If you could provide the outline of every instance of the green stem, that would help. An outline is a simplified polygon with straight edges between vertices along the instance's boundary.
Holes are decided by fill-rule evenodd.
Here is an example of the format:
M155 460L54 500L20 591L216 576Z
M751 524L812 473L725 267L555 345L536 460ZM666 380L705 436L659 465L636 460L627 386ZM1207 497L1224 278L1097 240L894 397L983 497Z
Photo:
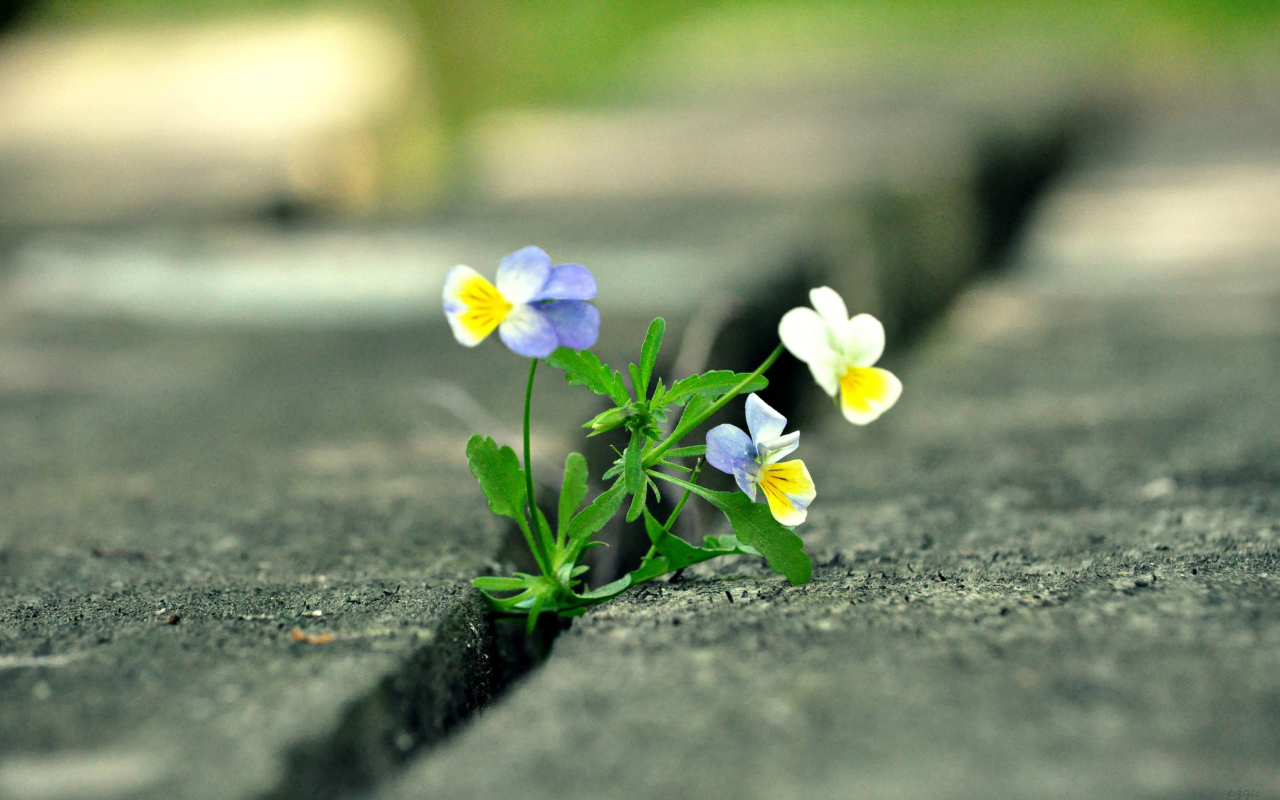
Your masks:
M686 504L691 494L690 490L686 489L663 527L664 532L669 533L674 523L678 518ZM696 483L703 461L699 459L694 468L690 476L690 483ZM656 554L656 546L651 546L644 559L653 558Z
M544 575L552 576L552 567L548 545L544 540L544 532L538 519L534 483L532 476L531 447L531 404L534 381L538 359L532 359L526 389L523 422L523 451L529 519L533 533L530 544L533 554L538 561Z
M666 451L676 444L690 431L714 414L735 397L748 385L767 370L773 364L783 351L783 345L779 344L766 360L752 373L745 378L741 382L694 419L682 424L665 440L656 447L644 460L644 467L649 467L656 463Z

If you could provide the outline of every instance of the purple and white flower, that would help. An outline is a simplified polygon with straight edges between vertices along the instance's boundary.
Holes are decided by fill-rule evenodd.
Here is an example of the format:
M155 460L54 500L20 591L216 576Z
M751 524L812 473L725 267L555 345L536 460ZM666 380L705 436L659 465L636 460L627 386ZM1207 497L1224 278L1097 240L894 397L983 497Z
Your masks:
M469 347L477 346L496 328L504 344L515 353L532 358L544 358L562 346L577 350L591 347L597 340L600 321L599 310L588 301L596 297L597 287L594 277L585 267L575 264L552 266L550 257L539 247L529 246L505 256L498 267L495 285L467 265L455 266L446 277L443 295L444 310L457 342Z
M784 526L793 527L804 522L807 516L807 508L816 496L816 488L807 468L801 460L778 463L780 459L794 451L799 445L799 431L783 435L786 419L753 393L746 399L746 415L750 435L733 425L721 424L707 434L706 460L715 468L733 475L742 491L755 501L758 487L764 492L774 518Z

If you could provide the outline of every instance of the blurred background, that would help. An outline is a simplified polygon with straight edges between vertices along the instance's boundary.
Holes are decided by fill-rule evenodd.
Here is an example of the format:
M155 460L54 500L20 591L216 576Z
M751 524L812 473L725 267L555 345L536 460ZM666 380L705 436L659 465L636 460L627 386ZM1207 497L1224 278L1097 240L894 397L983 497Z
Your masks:
M1087 91L1097 100L1220 91L1223 84L1272 96L1280 91L1279 4L1263 0L1072 2L854 1L741 2L641 0L347 2L203 0L4 0L0 46L0 227L12 228L181 218L292 217L309 214L368 219L419 217L462 202L584 191L639 192L625 166L610 166L610 153L653 146L643 120L618 118L621 109L677 106L695 109L730 98L794 98L797 93L838 95L848 103L897 102L942 94L955 98Z

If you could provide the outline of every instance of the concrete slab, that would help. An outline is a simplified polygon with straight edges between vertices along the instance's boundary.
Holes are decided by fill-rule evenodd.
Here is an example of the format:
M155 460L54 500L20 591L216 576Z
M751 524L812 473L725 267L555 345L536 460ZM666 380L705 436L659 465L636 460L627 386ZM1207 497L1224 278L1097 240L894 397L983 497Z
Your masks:
M963 295L952 314L914 352L889 361L907 387L901 404L876 426L855 430L831 412L807 428L800 451L819 485L804 536L817 566L812 584L791 588L748 558L690 568L682 581L638 589L576 621L543 669L444 746L419 762L377 797L699 797L1201 797L1234 792L1280 796L1276 699L1280 694L1280 541L1277 537L1280 455L1280 296L1273 290L1159 296L1123 287L1085 293L1057 291L1046 269L994 280Z

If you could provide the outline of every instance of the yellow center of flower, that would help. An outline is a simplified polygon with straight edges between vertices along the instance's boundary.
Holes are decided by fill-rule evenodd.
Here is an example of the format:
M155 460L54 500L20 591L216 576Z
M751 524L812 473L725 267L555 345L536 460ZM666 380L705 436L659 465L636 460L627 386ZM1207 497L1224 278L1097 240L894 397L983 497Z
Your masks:
M867 367L850 367L840 379L841 401L845 407L861 414L868 414L873 412L872 403L883 402L890 392L890 383L883 370Z
M795 518L799 512L795 507L791 498L810 496L814 488L812 479L807 475L802 460L794 460L788 462L769 464L762 467L758 480L758 485L765 495L773 516L784 525L799 523L786 521Z
M465 282L458 294L458 299L467 309L458 318L467 331L477 338L485 338L503 321L514 306L484 277L476 275Z

